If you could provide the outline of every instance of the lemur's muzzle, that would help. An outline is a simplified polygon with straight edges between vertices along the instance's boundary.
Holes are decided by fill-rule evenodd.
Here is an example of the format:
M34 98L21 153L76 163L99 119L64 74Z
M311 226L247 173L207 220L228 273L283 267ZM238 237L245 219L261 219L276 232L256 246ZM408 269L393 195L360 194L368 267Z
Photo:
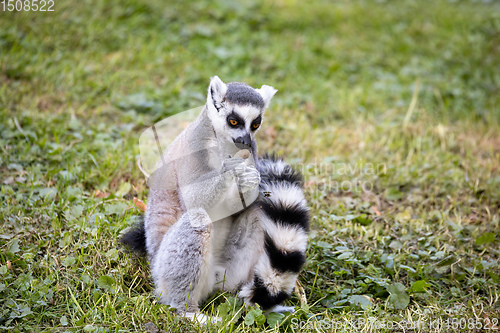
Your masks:
M251 138L250 134L247 134L245 135L232 140L234 141L234 142L239 149L251 149Z

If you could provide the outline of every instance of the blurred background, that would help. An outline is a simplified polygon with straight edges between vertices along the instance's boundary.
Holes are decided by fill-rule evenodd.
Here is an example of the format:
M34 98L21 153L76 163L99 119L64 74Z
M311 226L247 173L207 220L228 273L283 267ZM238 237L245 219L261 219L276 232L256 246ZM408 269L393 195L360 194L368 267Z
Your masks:
M120 105L120 99L130 94L143 94L144 99L159 104L151 108L162 114L203 104L208 78L216 74L226 81L245 81L252 85L273 84L281 91L276 100L277 105L297 109L308 103L326 121L363 115L382 115L392 109L399 110L393 114L403 117L409 104L416 80L421 79L419 106L433 116L449 120L468 119L490 122L499 120L499 17L497 1L315 1L304 3L297 1L199 1L192 3L169 1L125 1L118 3L86 0L77 2L56 1L53 12L3 12L1 20L2 81L12 89L17 88L13 82L31 82L38 87L36 98L40 109L63 103L76 107L85 104L88 110L109 103ZM20 93L16 100L3 101L4 105L18 101L26 94Z

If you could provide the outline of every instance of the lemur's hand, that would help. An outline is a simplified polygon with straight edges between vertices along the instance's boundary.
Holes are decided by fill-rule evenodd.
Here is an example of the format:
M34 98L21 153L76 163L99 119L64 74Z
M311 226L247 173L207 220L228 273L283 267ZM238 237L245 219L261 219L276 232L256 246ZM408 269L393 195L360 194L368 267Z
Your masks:
M237 177L239 186L242 192L244 193L255 188L259 185L260 181L260 174L256 168L252 165L248 165L244 164L238 165L235 169L235 173Z
M242 158L228 158L224 160L222 166L222 173L224 173L230 171L235 171L236 167L240 166L238 165L243 165L244 161L244 159Z

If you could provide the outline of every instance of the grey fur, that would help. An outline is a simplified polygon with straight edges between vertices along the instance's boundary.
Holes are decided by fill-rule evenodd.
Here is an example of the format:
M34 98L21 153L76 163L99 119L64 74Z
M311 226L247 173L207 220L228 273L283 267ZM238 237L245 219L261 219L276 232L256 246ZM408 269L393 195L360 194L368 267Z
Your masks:
M221 172L223 157L219 155L219 151L215 134L211 128L206 109L204 109L196 122L192 124L175 139L165 154L165 165L155 171L148 181L150 188L149 202L145 217L146 242L149 258L153 261L159 245L168 229L186 212L188 207L198 207L206 209L213 206L215 202L220 199L221 193L226 193L231 179L236 177L232 172ZM184 186L191 186L190 192L181 195ZM194 152L189 154L184 152ZM200 196L200 192L205 194Z
M209 246L208 242L210 238L211 228L211 224L207 223L199 227L193 227L189 220L189 216L186 212L170 229L163 238L160 246L154 258L151 262L152 273L157 289L157 293L162 302L180 310L187 306L187 311L191 312L197 310L199 297L195 297L199 292L200 279L202 275L202 269L207 269L206 265L203 265L203 259L211 259L203 255L204 248ZM187 295L192 295L188 300Z
M238 82L232 82L227 84L228 90L227 88L226 101L238 105L252 105L257 107L263 109L265 105L264 100L262 97L255 89L244 83Z

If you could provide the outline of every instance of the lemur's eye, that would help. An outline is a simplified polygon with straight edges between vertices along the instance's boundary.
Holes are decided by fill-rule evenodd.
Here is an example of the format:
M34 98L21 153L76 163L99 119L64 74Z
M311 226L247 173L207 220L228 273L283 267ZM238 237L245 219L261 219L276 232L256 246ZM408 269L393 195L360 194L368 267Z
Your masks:
M252 129L256 130L257 129L260 127L260 123L255 123L252 125Z
M233 119L230 119L229 122L231 126L236 126L238 125L238 121Z

